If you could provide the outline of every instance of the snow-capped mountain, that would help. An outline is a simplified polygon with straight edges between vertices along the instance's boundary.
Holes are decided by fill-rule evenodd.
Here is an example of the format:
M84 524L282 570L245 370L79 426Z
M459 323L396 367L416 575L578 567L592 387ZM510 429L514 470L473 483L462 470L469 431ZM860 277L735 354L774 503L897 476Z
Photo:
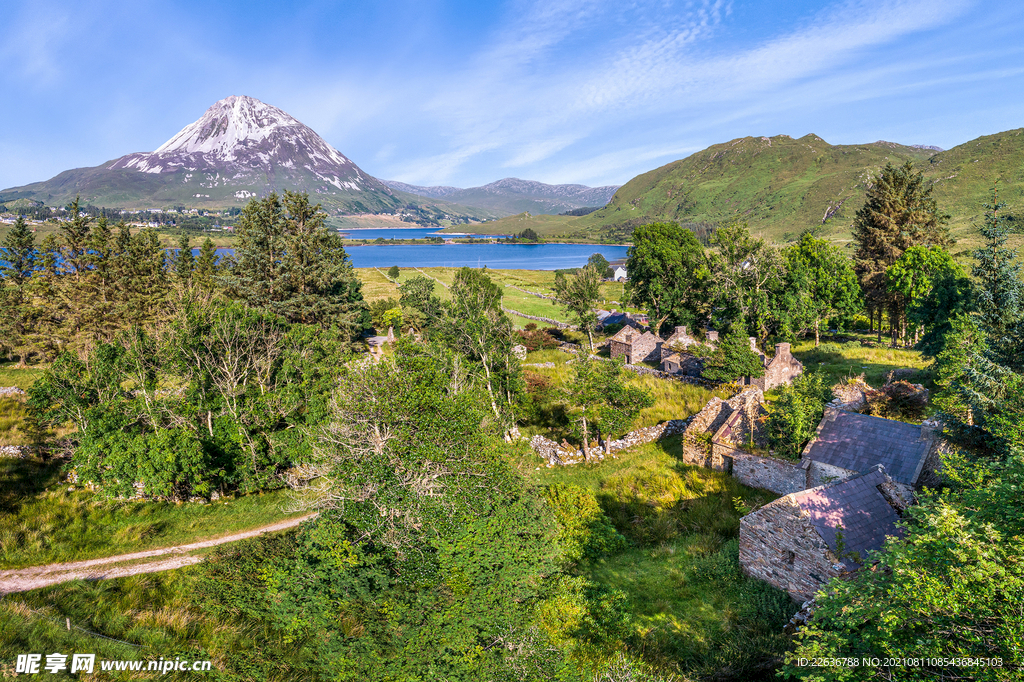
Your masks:
M306 126L282 110L247 96L230 96L214 104L198 120L184 128L153 152L132 153L97 167L66 171L49 181L3 191L5 195L15 193L53 205L79 196L92 205L128 207L173 204L220 206L238 204L273 190L306 191L332 213L354 213L390 210L402 203L390 188L368 174Z

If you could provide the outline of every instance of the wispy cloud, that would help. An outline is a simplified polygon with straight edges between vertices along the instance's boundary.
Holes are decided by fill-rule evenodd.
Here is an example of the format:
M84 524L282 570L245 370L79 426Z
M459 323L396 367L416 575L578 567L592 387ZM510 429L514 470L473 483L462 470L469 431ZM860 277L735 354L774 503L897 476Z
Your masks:
M405 168L407 178L417 171L430 171L432 181L447 180L481 153L500 157L500 167L515 169L545 161L575 143L608 134L618 126L636 125L638 118L669 115L699 119L703 125L729 117L724 104L749 113L752 100L773 100L788 88L824 87L833 92L845 89L834 81L836 71L855 64L867 51L950 22L974 4L968 0L935 3L928 0L894 0L882 3L855 1L831 5L781 35L770 36L747 48L725 52L716 50L716 37L727 32L732 4L710 0L678 7L666 2L655 7L633 5L626 9L621 35L594 34L589 31L619 9L618 3L520 4L498 43L471 58L466 69L448 76L438 95L422 109L453 149ZM664 142L666 151L687 146L671 137ZM560 53L569 48L581 50L574 58ZM545 68L557 56L560 68Z

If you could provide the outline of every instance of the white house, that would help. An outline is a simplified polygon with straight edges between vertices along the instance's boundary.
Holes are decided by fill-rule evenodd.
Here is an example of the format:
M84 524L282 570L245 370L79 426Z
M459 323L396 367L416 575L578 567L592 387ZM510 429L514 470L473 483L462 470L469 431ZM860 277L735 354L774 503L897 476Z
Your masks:
M616 281L622 281L628 279L627 271L623 266L619 266L614 269L613 279Z

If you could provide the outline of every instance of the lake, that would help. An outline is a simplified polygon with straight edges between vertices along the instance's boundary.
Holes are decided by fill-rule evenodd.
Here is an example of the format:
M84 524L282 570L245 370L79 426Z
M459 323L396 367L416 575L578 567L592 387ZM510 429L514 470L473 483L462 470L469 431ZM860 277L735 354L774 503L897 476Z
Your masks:
M440 245L370 245L345 247L355 268L381 267L386 268L395 265L402 267L484 267L500 269L552 270L584 266L592 254L600 253L609 261L626 258L627 246L575 244L449 244Z
M459 244L447 243L434 245L397 245L375 244L345 247L355 268L388 268L393 265L401 267L486 267L494 269L552 270L582 267L593 253L600 253L609 261L625 259L628 246L578 244ZM220 247L216 252L223 256L234 250Z
M340 230L340 235L347 239L356 240L366 239L371 241L378 238L399 240L406 239L423 239L429 237L441 237L445 239L465 238L469 237L480 238L488 238L503 237L507 235L483 235L468 233L441 233L437 227L418 227L416 228L357 228Z

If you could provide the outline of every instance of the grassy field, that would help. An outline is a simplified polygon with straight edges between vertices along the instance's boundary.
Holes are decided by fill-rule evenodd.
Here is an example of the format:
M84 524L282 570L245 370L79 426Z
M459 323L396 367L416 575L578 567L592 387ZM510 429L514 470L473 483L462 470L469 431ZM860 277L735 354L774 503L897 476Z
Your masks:
M9 568L103 557L140 550L181 544L262 526L301 514L284 511L290 504L289 493L282 491L223 499L209 504L104 500L89 491L70 488L61 478L61 463L26 459L0 459L0 567Z
M8 363L0 363L0 387L9 387L14 386L26 390L43 372L45 368L38 365L34 365L23 368L18 368L16 363L6 362Z
M615 458L592 464L547 468L536 458L525 458L521 465L527 479L539 485L574 484L593 490L609 518L629 541L626 551L604 558L585 568L584 573L597 583L625 593L633 619L625 646L667 672L683 675L685 679L710 678L751 680L768 679L775 660L787 646L780 628L796 609L786 594L741 574L736 541L741 513L733 498L739 498L747 510L776 499L774 494L741 486L732 476L683 464L681 438L677 436L617 453Z
M920 351L909 349L895 349L875 344L877 336L869 334L849 334L852 340L840 343L824 342L815 350L813 339L804 340L792 345L793 355L803 363L806 371L817 370L824 371L831 385L862 374L870 385L880 387L885 383L886 375L893 370L907 367L918 371L908 379L914 383L922 383L927 387L931 388L931 378L927 368L931 361L922 357Z
M562 306L554 305L552 301L534 296L513 287L519 287L528 291L550 296L553 292L555 275L554 271L498 270L487 269L487 273L502 289L504 306L514 311L564 322L571 321ZM355 270L363 286L363 296L368 301L399 297L398 285L386 277L386 269L363 268ZM601 284L599 306L605 309L636 311L622 304L623 282L606 282ZM450 286L458 269L446 267L421 268L422 273ZM420 276L421 272L414 268L401 268L398 283L402 283L415 276ZM449 297L448 290L438 284L434 293L444 300ZM512 316L517 328L522 328L532 321L526 318Z
M214 672L177 672L166 679L288 682L299 679L314 679L310 657L303 650L304 641L294 641L280 633L268 631L266 624L237 615L231 618L211 618L196 596L203 583L203 567L196 566L162 573L99 581L76 581L26 593L9 595L0 602L0 678L13 677L16 654L31 652L85 652L97 654L96 674L88 679L117 680L154 679L155 673L99 673L99 659L140 660L174 659L211 661ZM72 679L65 673L58 673L53 679Z

